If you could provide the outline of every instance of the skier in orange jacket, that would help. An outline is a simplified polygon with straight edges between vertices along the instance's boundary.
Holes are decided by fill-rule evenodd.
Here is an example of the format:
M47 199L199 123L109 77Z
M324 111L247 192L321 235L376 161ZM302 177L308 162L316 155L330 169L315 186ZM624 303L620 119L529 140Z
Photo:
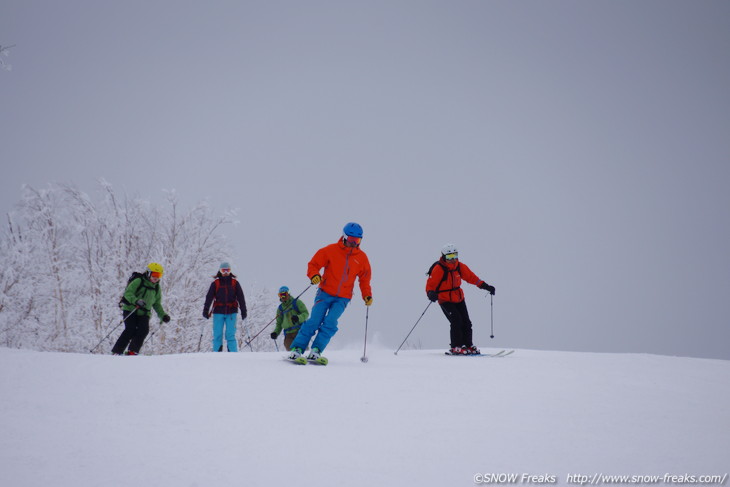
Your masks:
M355 279L358 278L360 290L366 306L370 306L373 301L370 283L371 277L371 268L367 255L359 247L363 235L362 228L359 224L352 222L344 226L342 239L317 251L309 263L307 274L312 284L319 285L310 317L301 327L291 347L290 359L294 360L299 359L316 332L311 352L307 359L317 361L331 339L337 331L338 320L352 298ZM320 275L321 268L324 268L324 273Z
M458 252L456 246L452 244L446 244L442 249L442 257L432 265L426 285L427 298L433 302L438 301L450 324L451 349L447 353L453 355L473 355L480 354L479 349L473 344L472 333L472 326L464 298L464 293L461 287L462 279L469 283L487 291L491 294L495 295L495 288L479 278L468 266L458 260Z

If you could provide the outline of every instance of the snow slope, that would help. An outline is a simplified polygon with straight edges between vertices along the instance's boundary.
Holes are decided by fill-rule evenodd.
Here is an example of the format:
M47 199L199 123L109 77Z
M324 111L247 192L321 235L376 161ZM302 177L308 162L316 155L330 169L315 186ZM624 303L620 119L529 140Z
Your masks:
M53 353L0 349L0 486L286 486L471 486L476 474L532 474L567 485L569 474L665 475L725 475L730 467L730 361L629 354L596 354L519 350L507 359L447 357L440 351L373 351L367 364L360 363L358 350L332 351L328 367L294 365L282 360L283 353L196 354L128 357ZM520 477L516 483L535 485Z

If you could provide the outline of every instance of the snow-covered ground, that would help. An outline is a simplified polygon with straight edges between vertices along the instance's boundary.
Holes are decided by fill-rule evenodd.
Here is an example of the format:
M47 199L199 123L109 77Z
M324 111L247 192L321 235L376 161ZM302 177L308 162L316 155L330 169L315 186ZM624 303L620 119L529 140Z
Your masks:
M442 351L371 351L369 364L361 364L359 350L332 351L329 366L298 366L282 360L283 353L196 354L128 357L54 353L0 349L0 486L170 486L468 486L480 483L483 474L518 475L515 485L535 485L543 481L564 485L580 479L567 475L661 475L655 486L672 483L665 475L727 475L730 464L730 361L633 354L574 353L521 350L506 358L446 357Z

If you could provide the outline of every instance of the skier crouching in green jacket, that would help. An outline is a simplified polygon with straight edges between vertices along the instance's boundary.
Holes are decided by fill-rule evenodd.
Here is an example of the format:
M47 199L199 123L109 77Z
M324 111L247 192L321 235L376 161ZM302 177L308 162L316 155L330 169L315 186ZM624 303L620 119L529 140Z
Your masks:
M271 338L276 340L283 329L284 335L284 345L287 351L290 351L292 343L296 337L302 323L306 321L309 316L309 312L304 303L300 300L291 296L287 286L282 286L279 290L278 296L281 303L277 309L276 318L276 328L271 334Z
M166 314L162 306L162 292L159 282L164 272L162 265L150 262L145 273L129 282L125 290L122 301L125 328L112 349L113 355L138 355L143 344L149 332L149 322L151 314L153 308L161 320L166 323L170 321L170 316Z

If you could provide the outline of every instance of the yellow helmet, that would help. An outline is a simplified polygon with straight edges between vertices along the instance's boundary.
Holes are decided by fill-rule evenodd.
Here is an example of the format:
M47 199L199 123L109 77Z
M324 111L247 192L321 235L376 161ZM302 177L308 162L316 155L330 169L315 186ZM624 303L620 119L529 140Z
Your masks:
M147 269L151 272L155 273L159 273L160 277L164 272L163 266L157 263L152 263L148 264Z

